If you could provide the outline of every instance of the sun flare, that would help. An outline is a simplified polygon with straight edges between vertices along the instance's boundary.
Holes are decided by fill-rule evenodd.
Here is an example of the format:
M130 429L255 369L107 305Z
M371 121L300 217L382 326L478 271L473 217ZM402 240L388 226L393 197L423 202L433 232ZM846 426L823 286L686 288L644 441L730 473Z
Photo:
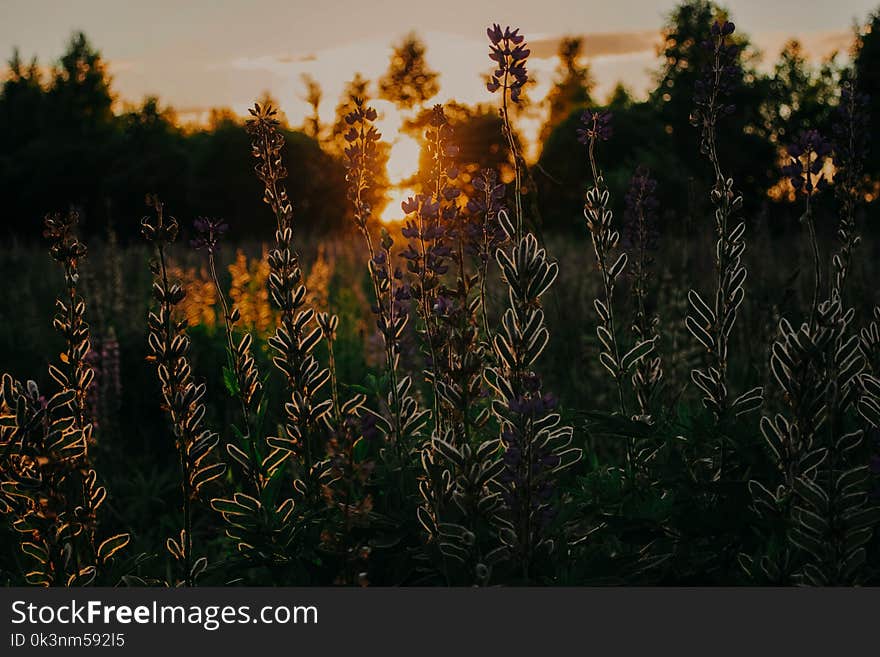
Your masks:
M392 143L387 166L387 172L389 180L393 185L397 185L412 177L418 170L421 147L417 140L407 135L399 134Z
M390 147L386 170L390 186L386 193L390 201L381 214L380 218L383 223L390 223L403 219L401 203L414 193L406 184L418 171L421 146L418 140L402 131L405 118L392 102L376 100L370 103L375 106L379 114L376 126Z
M406 199L414 194L414 190L404 187L393 187L388 190L387 197L389 201L379 217L382 223L388 224L404 220L404 214L401 205Z

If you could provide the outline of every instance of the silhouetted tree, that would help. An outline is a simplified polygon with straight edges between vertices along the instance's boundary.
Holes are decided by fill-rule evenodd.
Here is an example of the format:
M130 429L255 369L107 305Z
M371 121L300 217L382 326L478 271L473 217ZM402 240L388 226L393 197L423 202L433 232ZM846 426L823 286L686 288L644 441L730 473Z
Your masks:
M633 98L630 92L622 82L618 82L609 95L607 102L608 107L613 110L629 107L633 102Z
M549 91L545 101L548 107L548 116L541 133L541 140L545 140L553 129L570 115L573 109L588 106L592 102L590 94L594 83L588 66L581 62L583 51L583 37L566 37L561 40L557 55L559 62L556 69L554 85Z
M181 130L173 111L160 105L158 98L147 98L139 107L129 107L115 115L111 82L102 58L82 34L75 34L44 86L36 62L26 66L16 52L0 92L0 193L4 198L3 231L31 239L39 239L43 214L76 206L84 220L83 232L104 235L106 221L112 220L122 241L138 234L145 193L159 193L187 229L194 215L213 215L225 217L237 237L261 239L273 233L270 218L263 227L258 220L263 214L262 193L252 171L252 155L241 119L228 108L212 109L205 129ZM296 202L297 222L304 232L336 229L344 226L346 211L344 169L339 158L324 152L313 138L287 130L285 156L290 175L287 186ZM266 93L262 100L275 103Z
M46 100L36 59L25 65L16 49L9 63L9 69L0 94L0 193L4 197L3 231L32 236L40 233L40 224L28 213L28 209L39 201L35 172L40 171L40 163L49 153L49 145L43 132L45 122Z
M110 218L123 238L133 238L138 234L143 208L143 194L158 193L170 207L186 211L186 188L182 183L187 179L190 154L185 134L177 125L173 109L161 107L157 97L146 97L140 107L124 112L118 119L120 127L114 147L114 159L105 188Z
M315 78L308 74L302 74L301 79L306 88L306 94L303 98L311 108L311 114L306 117L303 126L303 131L314 139L320 139L321 129L321 125L319 109L323 94L321 86Z
M677 174L685 180L693 180L697 190L697 198L705 198L712 173L695 154L699 153L699 131L690 124L690 117L694 107L694 93L710 62L710 51L704 47L714 22L732 19L728 10L708 0L686 0L671 12L662 30L663 42L660 49L663 65L657 76L658 85L649 96L664 130L672 137L671 147L682 156L684 168ZM734 109L725 119L724 135L719 145L728 164L729 174L734 176L744 196L748 211L755 213L764 202L767 191L776 180L778 170L773 146L762 135L762 101L766 92L766 80L756 74L757 53L751 48L748 36L738 30L732 43L737 49L732 58L732 69L727 77L732 88L728 101Z
M853 71L859 89L869 96L868 110L870 131L876 131L880 125L880 9L869 16L864 25L858 30L853 59ZM880 175L880 147L875 139L869 147L865 171L875 179Z
M57 121L60 125L87 132L105 128L113 119L113 97L111 91L111 81L106 66L99 51L94 48L82 32L77 32L70 40L67 50L62 56L59 63L53 70L50 97L53 121Z
M785 45L767 83L766 94L761 108L768 139L780 145L787 145L803 129L825 129L835 101L836 91L836 73L833 60L827 61L819 67L812 67L808 61L801 45L797 40L790 40Z
M4 134L12 136L0 138L0 192L9 202L4 216L7 229L31 237L39 236L42 215L48 211L65 210L74 205L81 211L81 224L88 228L103 214L106 181L117 127L109 76L103 58L82 33L75 33L69 42L67 49L53 69L44 91L35 61L26 68L14 54L0 102Z
M391 101L401 109L408 110L422 105L439 92L439 74L428 67L425 57L426 49L424 44L415 33L410 33L399 43L394 46L388 70L379 80L379 92L380 98Z
M683 155L672 147L672 137L658 119L655 106L650 102L635 103L622 91L614 96L614 103L607 107L613 114L613 133L602 152L603 174L614 199L623 199L631 176L639 165L647 166L653 171L663 172L663 186L658 189L661 213L667 214L675 210L681 216L686 210L688 176L681 175L690 154ZM582 109L576 109L553 130L545 143L534 174L539 190L543 220L548 228L572 230L577 237L584 237L583 195L590 177L586 147L578 141L577 130L581 125Z
M45 107L40 71L36 58L26 65L21 58L17 48L8 63L8 72L0 93L0 151L7 152L38 136L41 128L43 111Z

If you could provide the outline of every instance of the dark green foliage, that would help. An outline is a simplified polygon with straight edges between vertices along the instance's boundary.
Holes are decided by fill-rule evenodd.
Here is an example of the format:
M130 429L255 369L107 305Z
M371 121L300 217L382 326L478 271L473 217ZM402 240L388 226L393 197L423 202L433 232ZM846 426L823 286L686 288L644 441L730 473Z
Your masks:
M867 19L864 25L858 29L857 38L854 50L853 74L863 92L869 95L869 120L871 125L877 125L880 120L880 68L876 65L880 56L880 11L875 11ZM867 164L867 169L875 178L880 170L880 152L875 141L870 151Z
M233 164L248 156L251 147L243 124L223 116L207 129L185 131L177 125L173 110L161 107L157 98L147 97L140 106L116 114L111 82L101 55L82 34L76 34L48 79L43 79L36 64L25 65L16 52L10 64L10 71L0 93L0 189L9 199L2 221L2 232L33 240L39 235L39 218L46 213L78 207L85 234L105 234L107 224L113 224L124 242L137 238L144 191L160 194L181 216L190 217L198 213L223 214L234 225L246 225L260 215L258 184L246 169ZM287 129L285 155L295 164L290 186L301 200L299 211L305 227L318 233L345 227L344 170L340 161L322 150L314 138Z
M48 80L15 58L0 99L0 185L16 185L8 227L27 235L26 216L54 203L81 205L93 233L104 237L89 261L74 230L77 214L48 215L45 233L58 270L44 276L45 257L15 243L0 254L5 294L1 309L0 456L0 579L4 584L255 585L868 585L879 583L876 498L880 419L880 316L876 296L876 237L862 219L873 172L865 163L862 78L828 65L814 71L790 45L770 78L756 73L747 44L715 5L695 0L675 9L666 28L659 88L641 103L618 88L605 108L589 107L589 71L578 63L579 42L567 40L542 159L529 171L513 123L528 80L525 38L496 24L487 31L497 69L488 82L502 110L449 104L418 114L406 128L426 143L403 226L379 225L386 153L363 78L353 79L339 107L336 130L323 142L314 116L309 137L288 129L281 114L261 101L245 126L218 111L210 127L187 133L154 98L116 116L109 81L99 55L78 35ZM227 293L225 221L235 246L256 254L263 240L269 322L242 321L242 296ZM179 207L221 217L196 220L194 247L208 252L198 260L175 245L181 226L149 195L152 214L139 224L153 255L116 241L132 236L143 186L161 191ZM418 43L409 42L382 90L403 107L416 107L434 92ZM809 131L778 169L777 149L793 131L833 126L834 147ZM192 327L182 314L206 286L214 295ZM815 184L826 157L834 158L836 195ZM871 83L865 67L873 36L863 34L855 68ZM770 223L800 216L803 234ZM804 201L804 210L779 206L789 192ZM194 270L190 289L169 272ZM43 318L57 295L53 333ZM315 241L316 228L342 229ZM83 167L60 180L71 161Z

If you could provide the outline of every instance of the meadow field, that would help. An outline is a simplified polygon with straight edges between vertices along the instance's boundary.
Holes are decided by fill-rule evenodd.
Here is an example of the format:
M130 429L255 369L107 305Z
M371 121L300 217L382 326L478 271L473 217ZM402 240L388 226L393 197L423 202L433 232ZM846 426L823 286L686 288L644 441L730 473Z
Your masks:
M171 586L221 585L466 586L521 585L875 585L880 583L880 302L876 214L880 158L872 147L880 106L880 14L855 29L851 54L813 65L790 43L770 74L754 68L748 38L726 10L701 0L680 4L664 28L656 91L639 101L620 86L605 103L593 99L577 38L566 41L537 148L531 148L519 127L530 113L527 31L495 24L487 28L486 86L494 105L431 104L431 77L416 38L404 43L378 88L407 117L402 128L419 145L418 170L405 180L388 180L395 161L368 81L353 79L335 125L290 127L272 98L259 98L245 120L219 113L208 128L182 128L157 100L117 113L97 52L79 35L49 81L15 58L0 96L0 180L7 198L0 255L0 580L5 584Z

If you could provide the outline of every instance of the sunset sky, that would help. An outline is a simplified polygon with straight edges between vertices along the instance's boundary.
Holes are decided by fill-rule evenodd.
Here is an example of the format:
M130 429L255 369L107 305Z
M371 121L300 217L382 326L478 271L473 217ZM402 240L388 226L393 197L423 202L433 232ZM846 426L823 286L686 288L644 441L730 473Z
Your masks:
M357 71L373 79L386 68L390 44L414 28L427 42L429 64L441 72L441 100L453 98L469 103L489 99L480 80L486 52L484 27L494 20L521 26L534 47L530 67L538 81L537 96L550 85L557 39L564 34L585 34L600 98L621 78L636 93L643 91L650 80L648 70L656 66L654 51L657 30L675 2L650 0L508 2L461 0L428 3L409 0L308 2L269 0L245 2L153 0L149 2L0 0L0 53L6 59L17 45L26 59L36 55L45 64L59 57L72 31L81 28L109 61L115 88L123 100L138 101L146 94L156 94L183 112L228 105L240 113L266 88L278 98L294 124L305 114L300 73L310 72L324 85L323 115L331 116L342 86ZM848 46L854 19L863 20L877 0L844 0L832 3L789 0L734 0L727 2L738 25L772 58L788 36L800 37L816 57Z
M426 41L428 64L440 73L441 92L432 102L455 100L471 104L491 100L482 80L489 67L485 28L494 21L521 27L532 47L529 70L538 83L529 93L535 100L544 97L552 82L558 40L565 35L582 34L596 84L595 97L602 100L619 80L635 94L644 94L658 65L656 50L659 29L675 0L583 0L523 2L488 0L452 0L430 3L407 0L384 0L380 3L349 0L314 2L267 0L226 2L209 0L130 2L107 0L46 1L32 0L0 0L0 54L7 59L17 46L26 60L35 55L43 66L58 59L73 31L82 29L107 60L121 105L139 102L146 94L158 95L164 104L174 106L182 122L201 122L211 107L229 107L241 115L267 89L280 103L292 126L300 125L307 112L301 75L309 72L321 83L324 93L320 111L324 123L331 121L344 84L357 72L374 81L386 70L392 45L413 29ZM863 21L879 0L841 0L834 3L797 0L732 0L725 3L738 25L765 55L764 66L770 66L787 38L798 37L814 60L850 49L854 21ZM398 131L402 118L389 102L373 101L380 114L379 126L392 148L387 171L392 184L407 179L418 166L419 143ZM520 130L533 150L543 117L539 114L520 120ZM397 195L404 199L409 190L397 189ZM391 202L389 213L400 204Z

